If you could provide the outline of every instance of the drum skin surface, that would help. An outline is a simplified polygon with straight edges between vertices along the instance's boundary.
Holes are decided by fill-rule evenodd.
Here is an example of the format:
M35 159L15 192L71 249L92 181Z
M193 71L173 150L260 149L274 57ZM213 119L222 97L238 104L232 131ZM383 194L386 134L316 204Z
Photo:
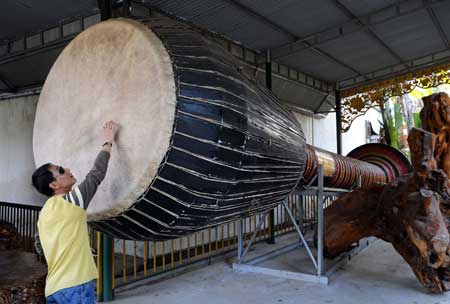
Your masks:
M33 139L36 165L48 162L69 166L79 179L88 171L101 144L101 123L111 118L122 126L111 159L107 175L88 209L88 219L95 228L114 237L138 240L162 240L176 237L272 208L294 190L302 178L306 162L305 139L300 125L291 113L283 108L271 93L243 74L236 59L220 46L189 27L163 19L139 21L124 19L113 19L91 27L76 37L66 48L55 63L46 81L39 101Z
M147 27L138 23L124 20L119 22L104 22L88 29L76 37L62 52L53 66L47 78L39 100L34 128L33 141L35 160L37 165L50 162L70 168L79 181L90 170L103 142L101 125L112 118L122 126L109 166L107 177L99 188L88 210L90 219L103 218L113 216L129 207L149 187L149 182L155 175L168 149L174 122L176 97L172 64L168 54L161 42Z

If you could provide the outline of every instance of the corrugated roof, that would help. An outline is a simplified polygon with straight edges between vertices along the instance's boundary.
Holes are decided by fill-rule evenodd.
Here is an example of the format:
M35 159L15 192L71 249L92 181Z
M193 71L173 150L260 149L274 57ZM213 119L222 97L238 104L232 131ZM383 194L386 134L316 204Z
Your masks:
M341 3L345 6L349 8L355 15L360 16L382 9L391 5L400 2L397 0L357 0L359 1L351 0L340 0Z
M355 69L364 73L370 72L380 66L392 65L397 62L396 58L375 40L363 31L359 31L343 37L341 39L332 41L319 45L322 50L354 67Z
M260 53L262 57L269 48L276 62L283 65L278 72L288 74L289 81L274 79L274 92L283 100L316 111L319 107L325 111L331 107L324 100L324 92L331 93L330 85L320 86L313 84L299 85L299 76L290 77L291 72L296 75L300 72L313 76L321 83L336 83L342 88L357 86L434 64L450 61L449 51L450 27L450 0L376 0L312 0L308 1L288 0L189 0L137 0L132 2L157 10L173 17L185 20L199 27L222 35ZM63 19L68 20L74 16L97 12L97 0L70 1L48 0L42 1L22 0L16 2L0 1L0 41L7 37L29 35L37 29L58 23ZM44 77L56 55L54 49L46 56L28 57L21 62L5 62L1 59L11 55L5 54L5 47L0 46L0 91L8 86L1 82L2 76L14 86L27 85ZM24 49L22 40L9 44L10 49ZM235 54L241 57L248 53L235 47ZM37 35L32 43L40 43Z
M291 66L299 70L329 82L332 83L337 79L342 79L354 76L358 74L347 68L344 68L339 64L330 59L324 57L320 55L316 52L309 49L293 56L288 56L278 59L279 62L286 65ZM322 72L326 69L326 73Z
M267 0L261 1L247 0L243 0L239 1L244 6L264 17L272 21L276 24L298 37L306 36L311 33L323 30L329 27L347 20L345 14L337 11L331 1L327 0L303 1L290 0L276 1ZM242 21L244 25L250 25L254 19L248 12L246 18ZM247 40L254 40L255 36L248 36Z
M278 61L327 81L336 82L352 77L360 77L354 81L368 82L374 76L362 75L387 67L447 49L443 35L439 33L439 26L443 27L444 37L450 29L446 16L450 11L449 1L438 0L430 1L413 0L409 1L380 0L376 1L326 0L304 1L283 0L277 1L228 0L212 1L180 1L143 0L145 4L187 20L199 26L213 30L245 45L263 52L267 49L278 49L284 45L291 44L291 49L302 49L298 52L288 52L278 57ZM410 69L420 68L411 65ZM437 18L432 17L433 12Z
M429 16L427 11L419 11L415 13L395 19L379 25L374 26L374 29L383 40L397 53L405 60L419 57L422 55L431 53L437 50L441 50L446 48L433 22Z

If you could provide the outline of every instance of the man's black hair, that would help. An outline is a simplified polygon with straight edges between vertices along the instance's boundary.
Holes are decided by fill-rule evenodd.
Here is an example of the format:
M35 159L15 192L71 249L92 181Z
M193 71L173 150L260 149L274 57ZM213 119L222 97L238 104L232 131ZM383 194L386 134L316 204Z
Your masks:
M35 188L41 193L49 197L53 195L54 193L53 189L50 188L49 184L55 180L52 173L49 169L49 168L51 164L49 163L48 163L41 166L37 169L34 172L32 176L32 183Z

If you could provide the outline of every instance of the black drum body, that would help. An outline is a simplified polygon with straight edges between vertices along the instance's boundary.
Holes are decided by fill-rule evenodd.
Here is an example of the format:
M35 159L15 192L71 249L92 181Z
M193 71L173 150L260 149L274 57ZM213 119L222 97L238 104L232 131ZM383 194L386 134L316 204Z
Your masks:
M124 239L145 240L169 239L272 208L294 190L302 177L306 161L305 140L301 127L292 114L284 109L270 92L258 85L254 79L249 79L240 71L238 61L221 47L190 28L178 25L164 19L141 21L160 38L172 61L176 94L176 106L174 124L169 148L148 188L130 208L111 218L90 222L95 228L112 236ZM153 149L150 142L147 149Z

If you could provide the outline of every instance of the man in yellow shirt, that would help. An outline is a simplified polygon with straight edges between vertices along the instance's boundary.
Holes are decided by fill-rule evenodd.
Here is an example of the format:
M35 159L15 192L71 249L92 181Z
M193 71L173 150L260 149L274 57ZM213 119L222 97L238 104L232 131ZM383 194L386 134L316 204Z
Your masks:
M86 217L86 210L99 185L105 177L110 156L112 145L117 129L117 124L109 120L103 127L104 143L95 161L93 169L88 173L85 179L79 186L75 187L76 179L69 169L49 163L41 166L32 174L32 183L38 191L49 197L41 211L38 222L37 248L41 248L48 265L48 272L46 281L45 294L48 303L69 304L86 304L95 303L95 296L93 280L97 278L97 271L91 251L88 237Z

